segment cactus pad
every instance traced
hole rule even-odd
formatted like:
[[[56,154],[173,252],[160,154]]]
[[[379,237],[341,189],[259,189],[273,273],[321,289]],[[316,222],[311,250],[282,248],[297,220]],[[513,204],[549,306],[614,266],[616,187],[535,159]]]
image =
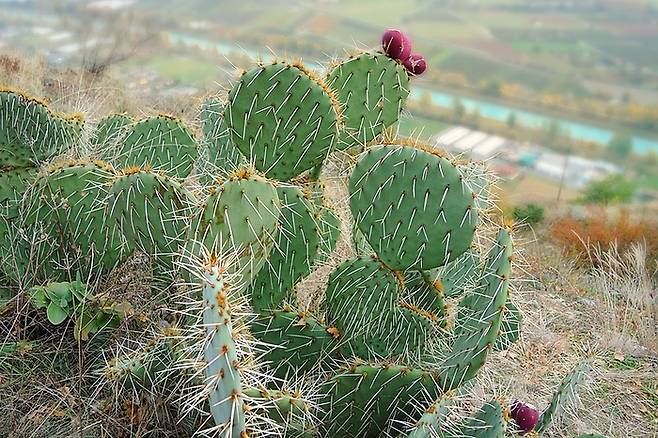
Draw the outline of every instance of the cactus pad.
[[[209,265],[203,272],[202,292],[205,305],[203,312],[203,321],[206,332],[206,339],[204,347],[206,388],[209,394],[210,410],[221,437],[236,437],[246,436],[245,417],[240,368],[236,344],[233,339],[231,312],[227,295],[228,285],[225,281],[224,267]]]
[[[42,102],[17,92],[0,90],[0,167],[29,167],[44,161],[66,150],[75,141],[79,138],[81,128],[83,123],[81,118],[74,116],[63,117],[55,114]]]
[[[276,179],[287,180],[321,163],[338,141],[338,104],[321,81],[311,76],[304,68],[283,63],[276,63],[257,67],[245,73],[230,91],[225,113],[226,122],[229,126],[233,143],[257,169]]]
[[[265,262],[275,241],[281,207],[276,188],[269,180],[248,172],[237,173],[220,187],[212,190],[201,213],[192,223],[190,252],[199,255],[200,249],[197,245],[201,244],[212,253],[219,255],[226,251],[238,251],[238,268],[248,283],[252,281]]]
[[[432,269],[423,273],[425,279],[433,283],[442,290],[443,294],[446,298],[452,298],[460,296],[467,290],[474,286],[477,281],[480,265],[480,257],[474,249],[470,249],[453,261],[441,267]]]
[[[31,255],[26,257],[31,260],[30,271],[39,279],[55,280],[66,277],[64,272],[70,269],[88,274],[93,264],[98,263],[100,254],[105,255],[105,234],[104,219],[101,205],[109,182],[114,175],[112,169],[102,162],[76,161],[65,161],[52,166],[37,179],[27,194],[21,207],[22,227],[27,231],[26,237]]]
[[[591,368],[591,360],[585,359],[580,362],[563,378],[550,403],[541,415],[535,429],[540,434],[546,432],[549,428],[568,408],[578,397],[578,392],[583,384],[587,375]]]
[[[335,347],[336,341],[323,325],[311,317],[298,314],[293,312],[283,310],[260,315],[252,325],[252,332],[257,339],[275,347],[263,356],[263,360],[267,361],[274,370],[277,377],[282,378],[300,375],[317,367],[322,361],[327,359]]]
[[[293,305],[297,304],[293,288],[301,278],[309,274],[314,261],[318,252],[320,239],[318,225],[315,220],[310,202],[305,199],[303,193],[296,187],[278,187],[277,191],[281,206],[281,213],[279,218],[280,226],[276,242],[270,254],[267,264],[259,272],[250,291],[252,298],[252,304],[255,310],[272,310],[280,308],[286,300]]]
[[[316,221],[318,222],[320,234],[320,248],[316,262],[318,264],[323,263],[335,249],[341,232],[341,223],[339,218],[334,209],[327,205],[323,205],[320,209],[316,211]]]
[[[155,257],[156,265],[168,270],[172,269],[175,256],[185,238],[187,230],[189,209],[195,202],[193,195],[170,178],[148,170],[131,169],[116,177],[111,183],[104,206],[105,224],[108,233],[106,250],[125,258],[138,250]]]
[[[434,282],[427,282],[420,273],[410,272],[405,277],[405,281],[406,291],[405,300],[413,306],[431,314],[435,320],[441,319],[445,316],[446,310],[446,306],[441,288]]]
[[[338,146],[341,150],[354,145],[369,143],[382,133],[384,129],[397,123],[399,117],[409,93],[409,78],[404,68],[394,60],[381,53],[365,53],[349,59],[337,65],[328,76],[327,83],[335,91],[342,106],[345,126],[341,132],[340,141]]]
[[[473,205],[473,194],[464,184],[456,167],[444,158],[413,147],[393,145],[371,147],[358,162],[350,178],[350,206],[357,226],[363,233],[371,246],[385,264],[396,270],[419,269],[428,269],[443,265],[457,258],[468,249],[471,243],[477,222],[477,214]]]
[[[498,401],[493,400],[483,405],[478,411],[473,418],[467,423],[458,436],[478,438],[505,438],[506,423],[504,418],[503,409]]]
[[[418,312],[416,308],[401,302],[404,287],[401,275],[392,271],[373,258],[358,258],[342,263],[331,275],[327,286],[326,297],[327,311],[329,324],[337,328],[343,339],[341,350],[346,354],[366,359],[388,357],[414,353],[423,347],[432,323],[423,312]]]
[[[132,118],[124,114],[113,114],[101,120],[96,127],[96,131],[92,140],[92,144],[99,146],[104,146],[111,145],[120,140],[123,139],[129,127],[133,122]]]
[[[444,390],[454,389],[475,376],[484,363],[488,354],[492,349],[500,330],[505,303],[508,297],[508,286],[511,268],[512,243],[508,231],[501,229],[490,251],[478,285],[472,294],[466,296],[461,300],[458,318],[458,324],[455,331],[456,337],[451,352],[444,362],[441,367],[441,384]]]
[[[235,170],[246,165],[246,159],[238,149],[234,147],[230,139],[230,135],[228,127],[224,119],[224,102],[218,99],[211,99],[203,103],[200,113],[200,116],[204,138],[201,147],[200,153],[205,162],[203,164],[203,173],[206,177],[219,175],[223,177]]]
[[[422,370],[396,366],[356,366],[331,378],[323,387],[325,416],[323,425],[326,430],[323,436],[378,437],[390,427],[392,422],[401,418],[407,421],[421,416],[422,410],[418,407],[431,400],[435,400],[439,392],[433,375]]]
[[[406,438],[427,438],[440,437],[450,434],[445,434],[447,427],[443,423],[448,415],[448,407],[455,402],[454,400],[446,396],[442,396],[426,410],[412,430],[407,434]]]
[[[180,120],[167,115],[157,115],[140,121],[132,125],[127,132],[125,137],[113,162],[115,166],[124,168],[135,167],[152,168],[163,171],[170,175],[182,178],[186,177],[191,171],[198,154],[196,143],[191,133]]]
[[[520,310],[514,303],[508,300],[505,305],[506,309],[503,316],[500,333],[494,345],[494,351],[502,351],[510,348],[512,344],[518,341],[521,329],[522,317]]]

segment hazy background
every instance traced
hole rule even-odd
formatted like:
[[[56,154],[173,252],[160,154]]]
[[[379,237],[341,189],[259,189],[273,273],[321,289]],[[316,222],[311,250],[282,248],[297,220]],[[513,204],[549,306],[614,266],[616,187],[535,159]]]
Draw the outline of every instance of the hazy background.
[[[515,0],[462,1],[412,0],[257,1],[253,0],[140,0],[64,1],[0,0],[0,52],[20,57],[38,56],[57,69],[83,69],[91,74],[112,76],[136,96],[202,96],[220,90],[239,67],[248,67],[256,56],[300,57],[310,66],[320,70],[333,58],[344,56],[346,50],[377,47],[381,33],[388,27],[399,27],[411,35],[415,49],[428,58],[428,72],[414,81],[414,89],[401,128],[404,134],[420,137],[452,151],[488,161],[505,181],[510,203],[579,201],[597,181],[607,181],[607,186],[597,190],[623,190],[604,202],[651,203],[658,200],[658,1],[634,0],[523,1]]]

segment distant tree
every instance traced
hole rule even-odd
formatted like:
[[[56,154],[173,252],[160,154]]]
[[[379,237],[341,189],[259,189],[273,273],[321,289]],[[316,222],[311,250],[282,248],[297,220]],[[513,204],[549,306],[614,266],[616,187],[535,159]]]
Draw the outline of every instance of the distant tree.
[[[510,128],[514,128],[516,125],[516,115],[514,112],[510,112],[509,116],[507,118],[507,126]]]
[[[633,198],[634,186],[621,175],[612,175],[602,179],[589,183],[585,189],[583,195],[582,202],[586,204],[597,204],[626,203]]]
[[[633,147],[633,143],[632,139],[629,135],[622,133],[616,133],[607,145],[611,153],[618,157],[623,158],[627,157],[631,152]]]

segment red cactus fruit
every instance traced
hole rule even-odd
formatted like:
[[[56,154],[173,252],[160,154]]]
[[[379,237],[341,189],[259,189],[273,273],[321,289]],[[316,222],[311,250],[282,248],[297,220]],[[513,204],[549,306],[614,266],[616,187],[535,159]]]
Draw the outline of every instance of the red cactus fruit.
[[[532,431],[538,422],[539,418],[539,411],[532,405],[523,403],[517,400],[515,400],[510,407],[510,414],[522,432],[525,433]]]
[[[404,60],[403,64],[408,73],[413,76],[419,75],[423,73],[427,68],[427,64],[425,59],[421,54],[415,53],[409,56],[406,60]]]
[[[411,52],[411,48],[412,44],[410,38],[401,31],[397,29],[389,29],[382,35],[382,44],[384,51],[389,57],[402,61],[408,58]]]

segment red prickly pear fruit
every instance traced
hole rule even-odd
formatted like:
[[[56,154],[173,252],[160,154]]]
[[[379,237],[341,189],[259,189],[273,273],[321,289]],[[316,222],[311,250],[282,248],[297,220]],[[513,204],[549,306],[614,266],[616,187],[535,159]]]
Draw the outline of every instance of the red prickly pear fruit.
[[[412,44],[410,38],[401,31],[397,29],[389,29],[382,35],[382,44],[384,52],[390,57],[402,61],[408,58],[411,52],[411,48]]]
[[[539,420],[539,411],[532,405],[523,403],[517,400],[515,400],[510,407],[510,414],[522,432],[525,433],[532,431],[535,427]]]
[[[427,64],[425,59],[421,54],[414,53],[409,56],[403,63],[404,67],[410,75],[414,76],[422,74],[427,68]]]

